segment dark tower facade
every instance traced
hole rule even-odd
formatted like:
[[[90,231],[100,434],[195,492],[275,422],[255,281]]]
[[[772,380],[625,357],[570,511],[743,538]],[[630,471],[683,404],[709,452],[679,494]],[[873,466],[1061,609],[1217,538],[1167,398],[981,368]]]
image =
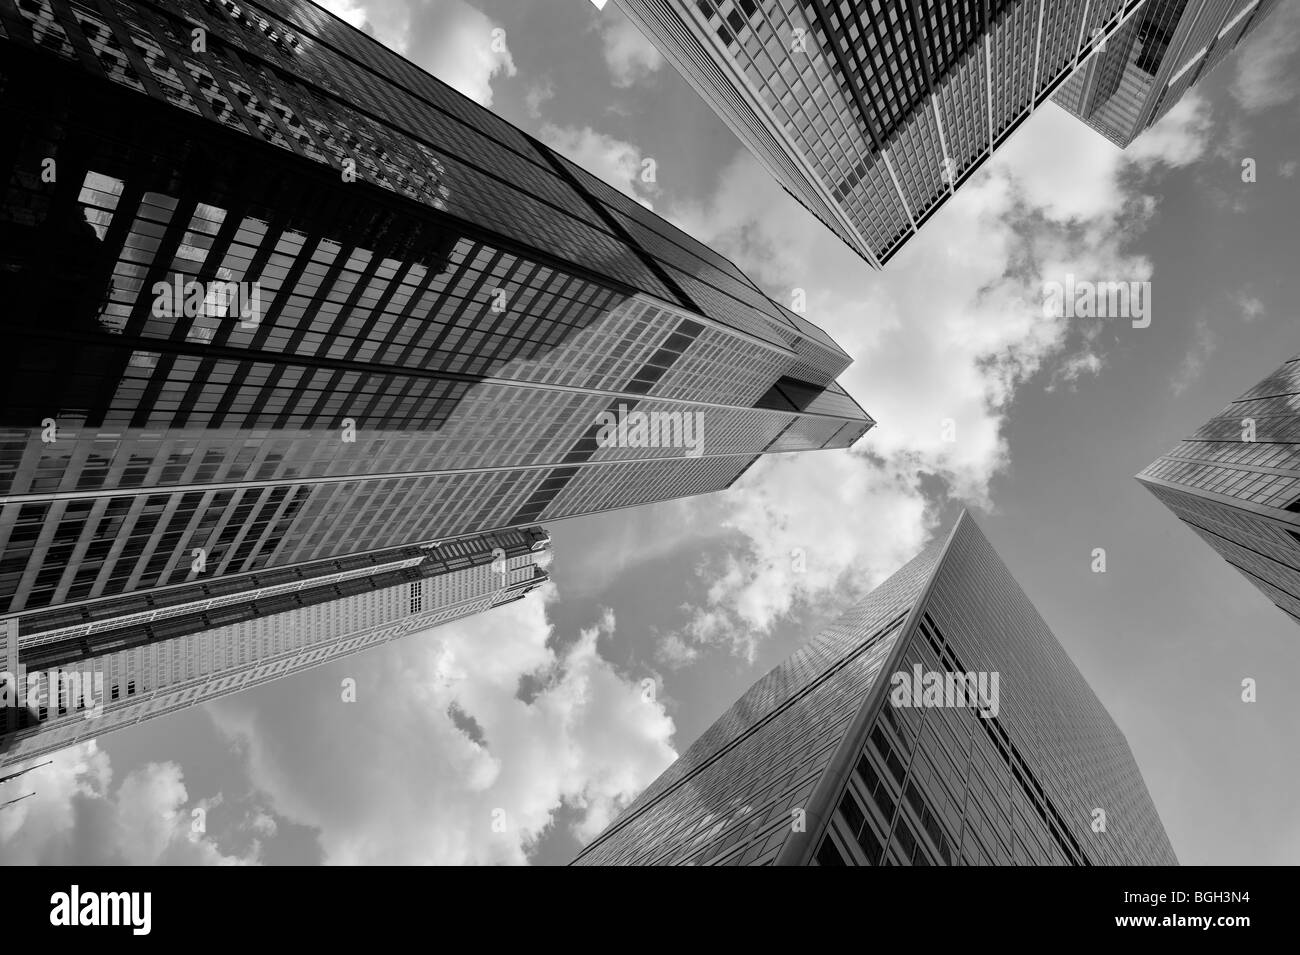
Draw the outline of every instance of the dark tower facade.
[[[541,522],[727,488],[763,453],[849,447],[874,423],[836,382],[850,359],[821,329],[770,300],[731,262],[307,0],[0,0],[0,302],[0,611],[8,672],[91,665],[116,652],[167,653],[167,682],[150,654],[129,660],[153,689],[217,671],[187,669],[195,633],[254,639],[219,628],[381,592],[448,575],[427,549],[477,539],[476,566],[499,563],[483,542],[539,534]],[[232,670],[206,686],[245,679]]]
[[[1282,365],[1140,473],[1137,479],[1184,523],[1294,621],[1300,624],[1300,396],[1300,355]]]
[[[790,658],[758,681],[608,828],[580,853],[577,864],[867,865],[1050,864],[1173,864],[1177,860],[1123,735],[970,517],[963,513],[948,536],[915,558]]]
[[[0,372],[0,613],[13,613],[507,528],[725,488],[762,453],[850,446],[873,422],[834,381],[850,360],[820,329],[767,299],[734,265],[312,3],[0,0],[0,108],[11,135],[0,149],[0,293],[6,302]],[[601,431],[607,413],[651,422],[611,442]]]

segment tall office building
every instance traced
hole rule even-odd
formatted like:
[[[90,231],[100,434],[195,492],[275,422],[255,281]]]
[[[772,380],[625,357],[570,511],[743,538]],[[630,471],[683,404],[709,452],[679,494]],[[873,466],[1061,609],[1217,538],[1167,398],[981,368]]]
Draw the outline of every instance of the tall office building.
[[[873,865],[1008,864],[1174,864],[1177,860],[1123,735],[970,517],[964,513],[947,536],[904,566],[841,618],[758,681],[577,857],[580,864],[868,864]]]
[[[0,496],[0,615],[295,566],[723,489],[764,453],[849,446],[873,423],[835,381],[850,359],[821,329],[771,301],[730,262],[309,1],[0,0],[0,168],[5,189],[0,204]]]
[[[543,564],[550,538],[539,528],[526,528],[329,562],[330,566],[269,572],[240,590],[230,586],[214,595],[196,585],[167,593],[168,602],[140,595],[0,620],[0,680],[8,697],[0,711],[0,767],[16,764],[119,729],[250,688],[445,623],[519,599],[547,581]]]
[[[1279,5],[1280,0],[1149,0],[1082,69],[1073,74],[1053,100],[1122,148],[1166,114],[1192,86],[1227,57],[1264,17]]]
[[[1300,398],[1300,356],[1294,357],[1233,402],[1186,439],[1151,464],[1137,476],[1150,492],[1293,620],[1300,623]]]
[[[778,182],[871,265],[882,266],[1010,135],[1141,8],[1143,0],[833,0],[616,0],[617,4],[711,106]]]
[[[0,672],[108,674],[107,715],[83,721],[74,704],[9,711],[7,762],[489,606],[531,587],[539,522],[727,488],[763,453],[850,446],[873,422],[835,382],[850,360],[822,330],[770,300],[730,262],[307,0],[0,0],[0,302],[0,621],[6,630]],[[496,580],[501,559],[518,579]]]

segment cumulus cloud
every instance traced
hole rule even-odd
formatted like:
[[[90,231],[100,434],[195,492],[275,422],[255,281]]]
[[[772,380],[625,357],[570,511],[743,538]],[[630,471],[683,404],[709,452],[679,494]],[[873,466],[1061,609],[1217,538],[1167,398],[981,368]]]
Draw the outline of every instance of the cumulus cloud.
[[[602,829],[636,794],[675,759],[672,719],[638,679],[621,675],[598,653],[617,625],[611,612],[558,647],[541,598],[533,597],[391,644],[381,653],[361,654],[342,665],[357,682],[357,702],[342,703],[336,667],[303,677],[322,681],[318,695],[295,693],[291,702],[274,696],[220,703],[210,709],[219,728],[243,748],[253,778],[279,816],[316,829],[324,861],[336,864],[376,863],[509,864],[526,862],[531,848],[561,812],[575,837],[585,841]]]
[[[663,64],[663,57],[656,47],[643,37],[639,30],[630,20],[620,17],[608,20],[602,31],[603,54],[614,85],[621,88],[627,88],[635,85],[659,70]]]
[[[91,740],[55,754],[51,765],[41,767],[20,778],[38,795],[7,808],[0,818],[0,856],[8,864],[176,865],[220,865],[257,863],[260,845],[255,839],[251,850],[243,854],[224,852],[207,832],[208,816],[195,817],[196,808],[208,813],[221,804],[220,794],[203,800],[191,800],[177,763],[150,763],[129,773],[115,789],[108,755]]]
[[[1207,361],[1217,347],[1217,338],[1206,319],[1202,318],[1197,321],[1189,347],[1170,385],[1172,393],[1176,396],[1185,392],[1201,374]]]
[[[684,631],[666,635],[657,649],[660,661],[671,668],[695,661],[702,647],[717,647],[753,663],[762,638],[778,619],[798,609],[801,603],[823,595],[846,604],[848,595],[865,592],[916,553],[923,545],[931,524],[913,474],[850,451],[829,451],[811,455],[767,456],[758,462],[737,487],[718,499],[720,527],[740,537],[737,544],[700,567],[705,597],[694,607]]]
[[[1234,74],[1229,91],[1240,106],[1249,112],[1257,112],[1294,101],[1300,89],[1296,77],[1297,54],[1300,50],[1300,5],[1288,1],[1280,4],[1243,44],[1234,55]]]
[[[795,209],[752,158],[742,153],[724,172],[714,197],[698,206],[676,206],[668,212],[683,228],[729,255],[779,299],[789,302],[793,287],[806,291],[809,315],[857,358],[841,381],[879,423],[853,450],[765,458],[730,492],[689,502],[697,526],[714,522],[734,535],[726,554],[701,566],[700,598],[684,628],[660,641],[659,658],[663,663],[690,662],[703,647],[719,646],[746,658],[780,619],[810,600],[841,602],[865,592],[919,550],[934,524],[939,494],[991,509],[990,482],[1008,463],[1004,428],[1015,397],[1036,375],[1044,388],[1103,372],[1107,345],[1121,334],[1144,334],[1125,321],[1066,319],[1049,315],[1043,307],[1045,283],[1072,275],[1095,281],[1148,281],[1152,264],[1131,247],[1156,210],[1156,200],[1144,188],[1158,168],[1184,166],[1204,154],[1211,126],[1206,102],[1192,94],[1126,154],[1059,109],[1051,108],[1032,119],[881,273],[870,272],[813,218]],[[804,548],[806,565],[799,570],[791,554]]]
[[[525,107],[529,115],[535,119],[541,118],[541,107],[555,97],[555,91],[552,83],[548,77],[544,77],[539,81],[531,85],[525,95]]]
[[[504,30],[483,13],[463,0],[410,0],[406,2],[371,0],[316,0],[319,4],[365,32],[483,106],[490,106],[493,101],[492,80],[500,74],[515,76],[517,72]]]
[[[1243,293],[1236,298],[1236,303],[1240,310],[1244,321],[1251,322],[1263,315],[1266,310],[1264,303],[1258,297]]]

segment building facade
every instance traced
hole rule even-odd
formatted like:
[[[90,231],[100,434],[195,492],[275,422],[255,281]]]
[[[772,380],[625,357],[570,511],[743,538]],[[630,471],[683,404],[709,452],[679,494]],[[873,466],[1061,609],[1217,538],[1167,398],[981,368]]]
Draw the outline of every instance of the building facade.
[[[867,865],[1073,865],[1176,864],[1177,860],[1123,735],[975,524],[965,513],[947,536],[908,563],[828,628],[761,679],[577,857],[576,864]]]
[[[1112,38],[1143,4],[1141,0],[851,0],[616,0],[617,4],[707,102],[780,184],[873,267],[884,265],[1037,107],[1053,96],[1070,74]]]
[[[850,359],[820,328],[773,302],[724,258],[308,0],[0,0],[0,301],[0,620],[12,690],[34,673],[56,676],[52,703],[10,706],[0,733],[8,763],[498,604],[535,587],[540,522],[726,488],[763,453],[848,447],[874,423],[835,381]],[[88,720],[57,683],[82,671],[106,682],[103,712]]]
[[[0,710],[0,767],[17,764],[134,724],[257,686],[437,626],[520,599],[546,582],[550,540],[541,528],[525,528],[331,562],[331,566],[271,572],[245,580],[226,579],[221,590],[199,585],[0,619],[0,692],[7,696]]]
[[[1300,623],[1300,403],[1300,356],[1295,356],[1138,474],[1138,480],[1184,523],[1294,621]]]
[[[10,132],[0,149],[0,296],[5,302],[0,369],[0,616],[290,567],[723,489],[764,453],[848,447],[874,423],[835,381],[850,359],[822,330],[769,299],[730,262],[308,0],[105,0],[0,0],[0,117]]]
[[[1128,21],[1086,65],[1072,76],[1055,96],[1054,101],[1122,148],[1165,115],[1191,87],[1226,58],[1281,0],[1147,0],[1140,12]]]

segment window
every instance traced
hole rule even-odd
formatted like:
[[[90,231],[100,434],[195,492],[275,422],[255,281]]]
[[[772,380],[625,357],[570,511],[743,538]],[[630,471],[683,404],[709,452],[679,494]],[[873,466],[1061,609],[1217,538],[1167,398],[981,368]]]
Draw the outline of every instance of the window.
[[[839,866],[844,867],[846,863],[838,849],[837,849],[828,835],[824,839],[817,853],[816,859],[819,865],[826,866]]]

